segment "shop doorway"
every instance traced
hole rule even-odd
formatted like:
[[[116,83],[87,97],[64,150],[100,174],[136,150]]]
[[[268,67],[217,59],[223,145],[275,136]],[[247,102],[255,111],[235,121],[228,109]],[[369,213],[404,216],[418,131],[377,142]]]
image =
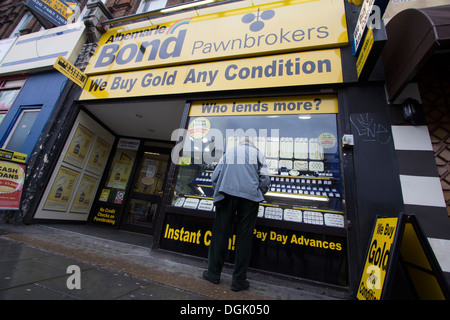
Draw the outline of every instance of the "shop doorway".
[[[167,174],[170,162],[170,155],[171,149],[151,146],[145,146],[138,161],[137,169],[132,180],[132,185],[130,194],[127,200],[124,213],[122,217],[120,228],[125,230],[148,234],[152,234],[156,220],[158,211],[161,205],[164,187],[167,180]]]
[[[90,215],[90,222],[96,224],[133,232],[147,234],[153,234],[153,230],[163,204],[163,192],[171,160],[170,156],[175,143],[172,139],[172,132],[179,128],[185,107],[186,100],[162,100],[152,101],[148,100],[128,101],[102,101],[86,104],[85,108],[105,126],[115,134],[116,142],[112,149],[105,172],[102,177]]]

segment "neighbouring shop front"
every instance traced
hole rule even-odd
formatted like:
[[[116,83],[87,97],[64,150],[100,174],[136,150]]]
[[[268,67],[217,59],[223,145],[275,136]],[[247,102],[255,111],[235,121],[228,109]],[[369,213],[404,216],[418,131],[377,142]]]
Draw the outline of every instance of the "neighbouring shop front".
[[[260,204],[254,239],[251,268],[313,281],[345,290],[354,287],[376,215],[397,216],[404,209],[391,127],[390,112],[383,81],[357,81],[356,58],[352,55],[347,24],[354,26],[357,17],[351,5],[343,1],[322,0],[318,1],[240,1],[111,27],[100,39],[99,46],[86,71],[89,79],[79,99],[73,105],[79,112],[34,216],[35,220],[85,221],[99,225],[153,234],[153,248],[206,258],[214,215],[210,175],[227,146],[238,143],[242,137],[249,137],[264,154],[270,171],[271,185],[265,201]],[[233,262],[235,236],[230,234],[227,261]]]
[[[71,61],[75,61],[86,39],[85,26],[80,23],[75,23],[69,26],[64,26],[8,39],[4,39],[0,41],[1,54],[0,63],[0,142],[3,148],[31,155],[42,132],[57,106],[67,93],[67,78],[52,68],[56,58],[60,55]]]
[[[47,164],[35,162],[35,151],[43,146],[38,142],[46,129],[57,123],[55,119],[65,99],[74,92],[72,83],[63,75],[57,71],[53,67],[57,57],[61,56],[73,62],[76,60],[86,39],[86,31],[84,25],[80,23],[75,23],[70,25],[23,35],[12,38],[0,40],[0,144],[2,149],[23,154],[26,159],[26,172],[30,177],[32,171]],[[9,207],[3,205],[0,211],[1,221],[12,221],[16,223],[21,220],[21,214],[15,210],[3,210]],[[23,189],[28,191],[33,197],[35,192],[39,188],[34,184],[24,183]],[[7,199],[11,197],[11,190],[4,187],[0,192],[3,198]],[[25,208],[28,200],[22,197],[21,208]],[[3,179],[2,184],[7,183]]]

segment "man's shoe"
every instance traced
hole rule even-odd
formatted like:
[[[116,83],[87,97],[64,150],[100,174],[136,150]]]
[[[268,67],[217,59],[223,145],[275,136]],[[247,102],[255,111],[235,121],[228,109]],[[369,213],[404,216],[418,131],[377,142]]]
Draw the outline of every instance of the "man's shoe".
[[[210,277],[209,273],[206,269],[203,273],[203,279],[204,279],[214,284],[219,284],[220,280],[212,278],[213,277]]]
[[[245,290],[249,289],[249,283],[246,279],[244,282],[240,283],[232,283],[231,288],[231,290],[236,292],[238,291]]]

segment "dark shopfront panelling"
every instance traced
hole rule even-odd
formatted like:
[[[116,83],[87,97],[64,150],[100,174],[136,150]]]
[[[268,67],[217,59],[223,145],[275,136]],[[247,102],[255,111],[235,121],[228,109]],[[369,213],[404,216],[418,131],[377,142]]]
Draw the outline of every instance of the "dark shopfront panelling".
[[[346,106],[346,114],[344,121],[348,122],[348,128],[355,138],[355,144],[352,150],[354,166],[354,184],[356,195],[357,216],[361,241],[364,249],[369,239],[374,219],[377,215],[384,216],[396,216],[404,210],[395,152],[391,129],[390,114],[389,107],[386,102],[384,87],[380,85],[362,85],[345,88]]]
[[[347,243],[344,235],[330,235],[298,230],[291,230],[281,227],[273,226],[259,218],[254,233],[252,256],[250,268],[268,271],[291,276],[308,279],[341,286],[348,286],[347,275]],[[213,212],[208,220],[208,218],[172,213],[167,213],[160,241],[160,248],[167,250],[204,258],[208,258],[208,249],[213,221]],[[226,262],[233,263],[236,238],[233,232],[228,241],[228,247]]]
[[[404,209],[402,194],[391,127],[390,108],[387,103],[383,83],[375,84],[364,84],[360,84],[343,88],[340,92],[342,130],[353,135],[354,139],[354,147],[343,149],[342,154],[344,170],[344,179],[346,210],[348,225],[349,278],[351,291],[356,288],[359,274],[362,267],[363,256],[366,252],[374,222],[377,216],[384,217],[397,217]]]

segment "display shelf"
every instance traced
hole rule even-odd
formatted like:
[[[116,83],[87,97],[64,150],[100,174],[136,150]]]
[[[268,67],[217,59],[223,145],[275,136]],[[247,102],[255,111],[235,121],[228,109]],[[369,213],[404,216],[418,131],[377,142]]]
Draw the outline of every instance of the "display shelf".
[[[270,186],[264,201],[259,205],[258,221],[266,221],[270,224],[277,223],[284,227],[298,225],[307,228],[325,228],[345,230],[346,222],[343,208],[339,148],[337,137],[336,117],[334,114],[314,114],[307,117],[296,115],[256,116],[227,116],[202,118],[202,123],[207,123],[206,129],[215,128],[215,134],[205,133],[201,138],[196,136],[185,140],[183,151],[186,159],[180,167],[171,205],[185,211],[197,210],[199,216],[213,216],[214,209],[211,176],[224,150],[241,143],[243,137],[227,136],[230,130],[240,131],[240,128],[252,128],[265,131],[266,135],[249,136],[249,140],[265,157],[270,177]],[[217,156],[213,162],[199,161],[201,154],[213,157],[213,152]],[[196,118],[191,116],[191,123],[196,123]]]
[[[338,228],[330,226],[305,223],[292,223],[291,221],[277,220],[257,217],[256,227],[261,226],[283,229],[302,232],[310,232],[320,234],[324,234],[334,236],[345,236],[348,228]],[[213,221],[214,217],[215,217],[214,212],[210,212],[202,210],[194,209],[188,209],[180,207],[171,206],[167,206],[165,210],[168,213],[182,215],[192,216],[207,219]]]

